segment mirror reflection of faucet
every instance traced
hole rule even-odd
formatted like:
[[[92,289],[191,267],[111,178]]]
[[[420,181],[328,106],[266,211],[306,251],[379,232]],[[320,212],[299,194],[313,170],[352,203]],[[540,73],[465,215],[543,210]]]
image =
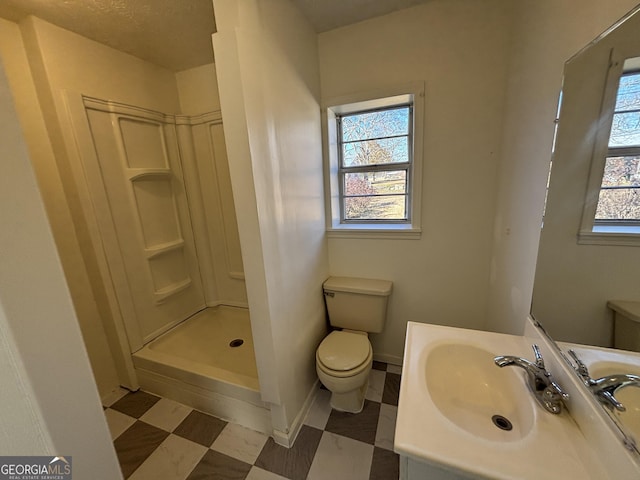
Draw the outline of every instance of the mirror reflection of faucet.
[[[493,359],[498,367],[512,366],[516,366],[524,369],[527,374],[528,384],[534,396],[540,405],[548,411],[555,414],[559,414],[562,410],[562,401],[569,398],[569,394],[565,393],[557,383],[552,378],[551,373],[546,370],[543,358],[541,354],[538,346],[534,344],[533,348],[536,360],[535,363],[523,358],[514,356],[497,356]]]
[[[614,409],[622,412],[626,411],[624,405],[616,399],[615,394],[619,389],[628,386],[640,387],[640,376],[631,374],[617,374],[609,375],[596,379],[591,378],[587,367],[579,358],[573,349],[568,350],[575,363],[574,368],[583,381],[586,386],[592,391],[599,401],[612,410]]]

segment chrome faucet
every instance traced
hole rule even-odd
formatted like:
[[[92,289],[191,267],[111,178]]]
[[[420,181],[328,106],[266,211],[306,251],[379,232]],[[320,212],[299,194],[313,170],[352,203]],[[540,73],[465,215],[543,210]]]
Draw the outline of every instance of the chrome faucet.
[[[500,367],[511,366],[516,366],[524,369],[527,374],[528,383],[529,387],[539,404],[548,411],[555,414],[559,414],[562,409],[562,401],[569,398],[569,395],[563,391],[559,385],[552,378],[551,373],[546,370],[543,358],[537,345],[533,345],[534,354],[536,359],[534,363],[524,358],[513,356],[498,356],[494,358],[495,363]]]
[[[615,397],[615,393],[621,388],[628,386],[640,387],[640,376],[629,374],[616,374],[603,377],[591,381],[593,382],[589,386],[599,400],[610,408],[612,407],[619,411],[623,412],[627,410]]]
[[[621,412],[627,411],[624,405],[616,399],[615,394],[619,389],[628,386],[640,387],[640,376],[629,374],[616,374],[603,377],[596,379],[592,379],[586,366],[578,357],[574,350],[568,350],[576,364],[574,368],[582,379],[584,383],[598,399],[602,403],[610,409],[615,409]]]

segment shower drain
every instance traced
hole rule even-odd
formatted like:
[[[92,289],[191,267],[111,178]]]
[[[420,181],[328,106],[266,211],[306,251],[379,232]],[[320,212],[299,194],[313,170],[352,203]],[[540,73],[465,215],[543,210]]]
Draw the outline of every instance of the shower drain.
[[[500,415],[493,415],[491,418],[493,423],[500,429],[503,430],[508,431],[512,430],[513,426],[511,422],[506,418]]]
[[[229,346],[233,348],[241,346],[244,342],[244,340],[242,339],[233,339],[229,344]]]

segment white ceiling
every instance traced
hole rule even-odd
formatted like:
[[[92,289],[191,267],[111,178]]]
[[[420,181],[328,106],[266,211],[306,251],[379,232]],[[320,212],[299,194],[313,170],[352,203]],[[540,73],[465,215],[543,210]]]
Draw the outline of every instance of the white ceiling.
[[[16,22],[30,14],[61,27],[174,71],[179,71],[212,62],[211,34],[216,30],[211,0],[0,0],[0,16]],[[293,0],[309,20],[317,32],[322,32],[425,2],[430,0]]]
[[[86,37],[175,71],[179,71],[213,62],[211,35],[215,30],[212,0],[4,0],[0,0],[0,16],[16,21],[30,14]]]

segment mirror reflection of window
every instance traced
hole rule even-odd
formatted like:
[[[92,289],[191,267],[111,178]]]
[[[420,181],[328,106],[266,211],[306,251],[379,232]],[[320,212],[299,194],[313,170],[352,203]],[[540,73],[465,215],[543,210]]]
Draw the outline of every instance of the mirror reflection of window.
[[[639,227],[640,234],[640,57],[625,60],[623,74],[619,81],[611,130],[609,137],[608,149],[595,217],[594,230],[606,231],[608,226]]]

